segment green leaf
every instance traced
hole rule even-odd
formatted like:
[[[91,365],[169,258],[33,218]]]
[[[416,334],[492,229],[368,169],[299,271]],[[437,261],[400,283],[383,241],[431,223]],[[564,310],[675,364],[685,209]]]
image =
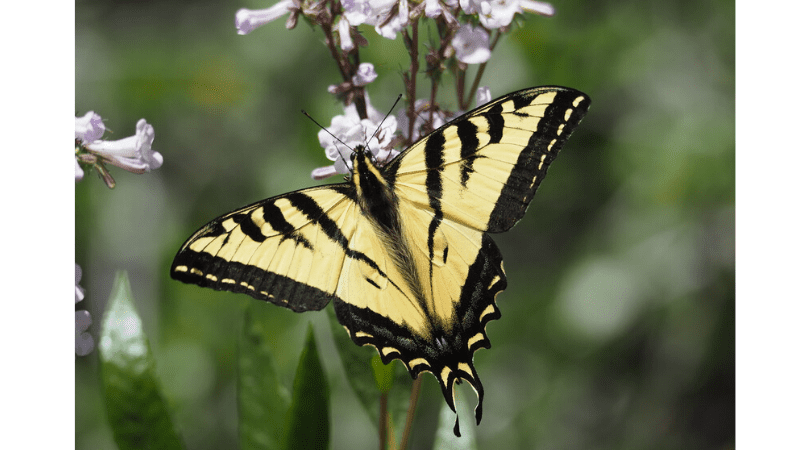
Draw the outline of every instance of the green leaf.
[[[361,347],[354,344],[349,337],[345,329],[338,323],[333,308],[328,308],[329,322],[335,344],[347,377],[348,381],[373,423],[376,424],[378,420],[380,392],[370,365],[371,360],[377,353],[373,348],[365,346]]]
[[[386,368],[379,379],[375,376],[374,360],[381,364],[381,360],[377,351],[369,346],[358,347],[351,339],[344,328],[339,324],[332,308],[328,308],[329,321],[334,341],[349,383],[376,429],[379,422],[380,401],[381,389],[385,389],[388,378],[383,374],[386,370],[393,372],[393,381],[389,391],[388,404],[389,414],[393,419],[395,430],[399,433],[404,427],[410,402],[411,389],[413,385],[413,380],[403,365],[395,361],[381,367]]]
[[[329,391],[325,376],[318,353],[313,330],[310,323],[306,342],[298,366],[294,382],[292,403],[288,414],[288,418],[285,442],[288,450],[308,450],[329,449]]]
[[[101,373],[108,419],[119,449],[182,449],[183,445],[173,426],[166,403],[159,388],[155,374],[155,363],[139,316],[133,305],[131,290],[126,272],[121,271],[117,274],[101,327],[99,350],[101,362]]]
[[[238,348],[238,370],[237,381],[240,448],[244,450],[253,449],[264,449],[271,450],[282,449],[286,419],[286,413],[290,404],[289,393],[278,380],[275,361],[264,330],[260,322],[256,320],[249,306],[245,311],[244,320]]]
[[[460,392],[454,395],[456,409],[459,413],[458,416],[448,407],[442,407],[439,418],[435,441],[433,447],[434,450],[475,450],[477,447],[475,437],[475,423],[473,417],[472,410],[464,395]],[[461,437],[455,436],[453,429],[457,417],[459,418]]]

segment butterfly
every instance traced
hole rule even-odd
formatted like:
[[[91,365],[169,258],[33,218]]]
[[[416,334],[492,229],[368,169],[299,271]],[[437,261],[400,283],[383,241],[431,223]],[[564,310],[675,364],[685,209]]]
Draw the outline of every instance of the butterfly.
[[[552,86],[528,88],[505,95],[444,124],[380,168],[370,153],[359,148],[351,155],[351,172],[344,183],[312,187],[265,199],[218,217],[194,233],[180,248],[171,266],[171,278],[209,288],[242,293],[298,312],[323,309],[331,300],[338,319],[356,345],[374,345],[385,364],[399,358],[413,377],[426,370],[436,376],[448,406],[456,413],[452,384],[466,380],[477,393],[476,422],[481,423],[484,388],[472,362],[476,350],[492,346],[484,330],[487,323],[502,316],[494,299],[507,285],[501,254],[489,234],[508,231],[522,218],[548,168],[591,105],[588,95],[573,89]],[[456,415],[455,434],[461,436]]]

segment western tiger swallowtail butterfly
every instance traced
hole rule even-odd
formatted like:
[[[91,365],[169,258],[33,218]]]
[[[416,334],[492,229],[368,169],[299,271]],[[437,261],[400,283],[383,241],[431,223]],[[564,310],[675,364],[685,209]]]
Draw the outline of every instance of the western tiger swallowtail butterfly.
[[[298,312],[321,309],[332,301],[338,319],[357,345],[374,345],[385,363],[399,358],[414,378],[424,370],[438,378],[445,400],[454,413],[453,383],[465,379],[477,393],[476,420],[479,424],[482,416],[483,385],[473,365],[474,351],[491,346],[484,325],[502,316],[494,300],[507,286],[500,252],[488,233],[506,232],[522,218],[541,181],[562,147],[589,108],[590,98],[581,92],[564,87],[536,87],[507,94],[442,125],[382,167],[376,165],[372,156],[360,148],[351,156],[351,172],[344,183],[308,188],[262,200],[214,219],[191,236],[181,247],[170,268],[173,279],[214,289],[243,293]],[[459,435],[457,416],[454,432]]]

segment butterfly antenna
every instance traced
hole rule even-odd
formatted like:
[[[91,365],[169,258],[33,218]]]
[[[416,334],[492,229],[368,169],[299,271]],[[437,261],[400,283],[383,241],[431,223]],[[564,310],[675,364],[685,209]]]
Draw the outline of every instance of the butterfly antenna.
[[[388,112],[380,123],[375,131],[371,136],[375,136],[378,133],[386,119],[390,116],[393,110],[403,95],[400,93],[397,97],[395,101],[392,105]],[[365,144],[365,149],[367,152],[368,148],[368,139]],[[377,162],[375,159],[375,164],[377,164]]]
[[[339,142],[351,151],[354,150],[332,133],[325,127],[323,126],[311,116],[304,110],[302,108],[301,112],[320,128],[325,131],[331,136],[333,137],[335,141]],[[350,167],[350,165],[343,157],[341,152],[337,152],[339,156],[346,166],[346,167]]]

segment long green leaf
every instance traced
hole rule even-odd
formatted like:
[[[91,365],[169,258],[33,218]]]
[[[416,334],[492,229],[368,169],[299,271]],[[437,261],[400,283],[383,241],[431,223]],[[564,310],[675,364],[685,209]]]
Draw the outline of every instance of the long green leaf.
[[[313,330],[310,324],[304,349],[301,355],[294,382],[292,403],[289,411],[286,436],[287,450],[326,450],[329,446],[329,391],[326,379],[317,349]]]
[[[286,419],[286,414],[290,404],[289,393],[278,380],[275,360],[261,323],[256,321],[249,305],[245,312],[242,331],[239,342],[237,390],[238,394],[239,428],[240,446],[242,450],[256,449],[267,450],[275,450],[282,449]]]
[[[183,444],[172,423],[167,405],[159,388],[155,374],[155,363],[139,316],[133,305],[131,290],[126,272],[118,272],[103,320],[99,350],[101,362],[101,373],[108,419],[119,449],[183,449]]]

